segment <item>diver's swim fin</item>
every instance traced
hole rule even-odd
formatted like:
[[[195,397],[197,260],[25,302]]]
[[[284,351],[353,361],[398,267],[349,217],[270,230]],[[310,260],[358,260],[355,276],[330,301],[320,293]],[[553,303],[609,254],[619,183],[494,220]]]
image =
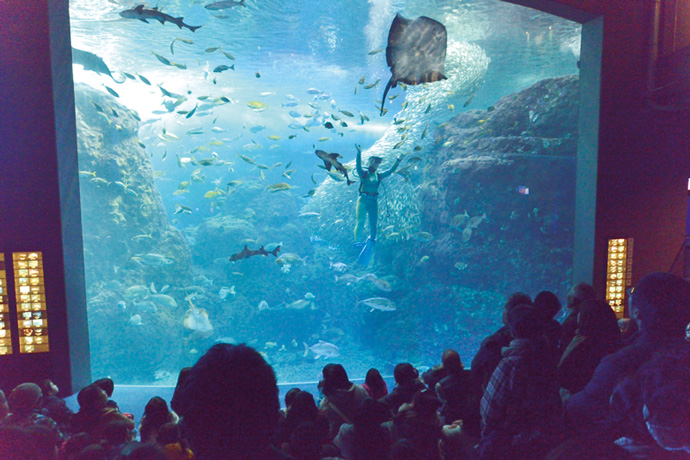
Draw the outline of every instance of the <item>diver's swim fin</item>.
[[[373,256],[375,241],[370,238],[368,238],[364,247],[360,253],[357,260],[357,264],[362,265],[368,265],[371,261],[372,256]]]

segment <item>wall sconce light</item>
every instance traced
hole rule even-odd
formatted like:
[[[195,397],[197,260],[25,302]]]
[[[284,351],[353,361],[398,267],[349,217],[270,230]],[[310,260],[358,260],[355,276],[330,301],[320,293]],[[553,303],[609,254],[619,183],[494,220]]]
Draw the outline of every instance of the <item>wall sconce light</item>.
[[[607,269],[606,292],[606,300],[615,312],[618,319],[623,318],[625,313],[626,297],[626,288],[631,285],[632,273],[633,238],[617,238],[615,239],[609,239],[608,246]]]
[[[47,308],[45,296],[45,286],[42,256],[42,252],[15,252],[13,256],[15,287],[16,298],[18,314],[19,340],[20,353],[37,353],[49,351]]]

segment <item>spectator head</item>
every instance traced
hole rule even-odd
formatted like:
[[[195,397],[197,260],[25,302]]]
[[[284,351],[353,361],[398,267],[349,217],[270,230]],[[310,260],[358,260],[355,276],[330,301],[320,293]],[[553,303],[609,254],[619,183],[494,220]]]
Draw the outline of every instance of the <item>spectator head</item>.
[[[690,453],[690,371],[687,366],[689,355],[685,353],[659,355],[643,366],[638,373],[643,417],[649,432],[659,445],[666,450],[684,450]]]
[[[128,460],[166,460],[165,454],[163,452],[159,447],[154,444],[147,443],[143,443],[134,448],[131,452],[126,458]]]
[[[37,383],[41,389],[43,396],[46,397],[50,396],[57,395],[59,391],[59,389],[55,383],[50,379],[45,379]]]
[[[161,426],[158,432],[157,437],[157,443],[162,446],[179,443],[181,442],[182,438],[181,430],[179,424],[172,422],[168,422]]]
[[[540,312],[548,319],[552,319],[560,312],[562,307],[561,303],[558,298],[555,294],[549,291],[541,291],[535,298],[533,303],[536,308]]]
[[[108,401],[108,395],[99,385],[92,384],[80,390],[77,396],[77,400],[79,404],[80,410],[93,410],[105,407]]]
[[[319,410],[312,394],[306,391],[300,391],[295,397],[293,402],[286,416],[286,424],[290,429],[294,429],[300,423],[306,421],[315,421],[319,414]]]
[[[461,360],[459,353],[455,350],[451,349],[448,349],[443,352],[442,359],[442,364],[443,368],[447,370],[451,374],[456,374],[463,370],[464,366]]]
[[[146,418],[148,423],[155,427],[159,427],[170,420],[170,413],[166,401],[160,397],[156,396],[149,400],[145,407],[144,415]]]
[[[112,397],[114,390],[114,381],[109,378],[102,378],[92,383],[92,385],[96,385],[104,391],[108,397],[108,398]]]
[[[10,394],[8,401],[10,411],[15,414],[20,414],[20,415],[29,413],[40,408],[42,403],[42,393],[40,387],[33,383],[23,383],[14,388]]]
[[[323,379],[318,386],[324,396],[328,396],[337,390],[348,390],[352,385],[346,371],[341,364],[328,364],[322,369]]]
[[[103,436],[107,444],[114,446],[120,445],[132,441],[132,435],[129,424],[123,420],[115,420],[108,423],[105,427],[103,432]]]
[[[369,386],[370,388],[374,389],[385,388],[385,382],[380,373],[377,369],[371,367],[367,372],[365,379],[365,384]]]
[[[411,384],[411,383],[420,376],[416,368],[409,363],[400,363],[395,366],[394,371],[394,378],[396,383],[403,386]]]
[[[9,412],[9,406],[6,398],[4,393],[1,389],[0,392],[0,420],[2,420]]]
[[[302,391],[298,388],[292,388],[286,393],[284,398],[286,409],[289,409],[294,401],[297,394]]]
[[[575,309],[585,300],[592,299],[596,298],[596,294],[593,286],[587,283],[582,282],[572,287],[568,293],[566,307],[571,310]]]
[[[514,338],[519,339],[540,337],[543,333],[544,325],[543,318],[533,305],[519,305],[509,311],[507,315],[508,325]]]
[[[667,273],[656,272],[647,275],[641,279],[634,289],[632,300],[631,316],[635,319],[643,332],[653,337],[685,338],[687,325],[690,321],[690,283],[680,277]]]
[[[508,324],[507,316],[510,310],[514,308],[519,305],[532,305],[532,301],[529,295],[521,292],[515,292],[509,296],[504,305],[503,310],[502,316],[503,324],[507,326]]]
[[[578,308],[578,333],[585,336],[599,338],[615,336],[620,340],[620,329],[615,314],[608,303],[601,300],[589,299],[582,302]]]
[[[180,392],[178,400],[178,411],[182,418],[182,425],[196,457],[200,459],[257,458],[268,448],[270,440],[277,427],[280,409],[276,379],[273,369],[256,350],[243,344],[237,345],[220,343],[211,347],[192,368]]]

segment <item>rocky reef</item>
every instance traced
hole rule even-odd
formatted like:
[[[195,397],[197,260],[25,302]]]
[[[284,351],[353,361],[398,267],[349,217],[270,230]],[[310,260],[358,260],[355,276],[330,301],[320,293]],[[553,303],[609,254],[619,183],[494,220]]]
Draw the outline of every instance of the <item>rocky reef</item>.
[[[119,103],[114,97],[83,84],[76,84],[75,91],[84,249],[93,370],[95,375],[107,375],[120,369],[134,379],[152,377],[156,364],[168,359],[172,350],[178,350],[179,335],[167,333],[185,312],[177,305],[157,305],[147,299],[164,285],[178,286],[191,279],[191,254],[184,236],[170,225],[154,181],[153,169],[146,151],[137,137],[140,124],[137,114]],[[133,359],[146,364],[133,373],[131,363]]]

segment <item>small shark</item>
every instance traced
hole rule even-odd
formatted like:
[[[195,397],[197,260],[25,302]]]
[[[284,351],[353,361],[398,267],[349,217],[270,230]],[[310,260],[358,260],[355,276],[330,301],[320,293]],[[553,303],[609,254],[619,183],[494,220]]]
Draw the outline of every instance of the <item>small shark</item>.
[[[334,168],[345,176],[347,180],[348,185],[355,183],[349,179],[347,169],[337,160],[342,155],[335,153],[328,153],[324,151],[320,150],[316,150],[315,153],[320,159],[324,161],[324,165],[327,171],[331,171],[331,168]]]
[[[119,13],[121,17],[129,19],[138,19],[148,24],[148,19],[158,20],[162,24],[169,22],[176,24],[180,29],[184,27],[193,32],[202,26],[189,26],[183,22],[183,17],[176,18],[159,11],[157,7],[151,8],[147,8],[142,5],[135,6],[135,8],[123,11]]]
[[[238,253],[231,255],[229,258],[230,261],[235,261],[245,259],[253,256],[260,255],[265,256],[271,254],[276,258],[281,246],[277,246],[273,251],[268,251],[264,249],[264,246],[262,246],[257,250],[251,250],[245,245],[242,251]]]
[[[236,1],[234,0],[227,0],[223,1],[217,1],[212,3],[205,6],[206,9],[213,10],[219,10],[231,8],[237,6],[241,6],[246,7],[245,0]]]

